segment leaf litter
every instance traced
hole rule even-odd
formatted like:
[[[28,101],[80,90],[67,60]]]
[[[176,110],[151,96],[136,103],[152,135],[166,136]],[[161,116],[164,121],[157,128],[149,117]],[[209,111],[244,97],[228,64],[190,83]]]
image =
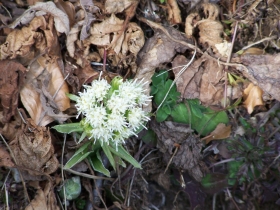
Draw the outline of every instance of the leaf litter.
[[[73,120],[77,112],[66,93],[78,94],[83,85],[101,77],[110,81],[116,76],[147,81],[145,88],[148,95],[151,90],[152,76],[160,70],[172,68],[167,77],[174,80],[179,96],[176,103],[188,100],[198,99],[200,104],[189,102],[178,105],[185,110],[184,116],[179,116],[180,111],[167,113],[165,122],[157,122],[155,118],[146,126],[157,135],[144,136],[145,130],[125,145],[136,158],[150,157],[142,166],[143,170],[125,169],[118,168],[117,172],[110,171],[111,177],[118,178],[120,184],[94,181],[95,190],[105,189],[106,194],[88,189],[90,196],[82,192],[82,197],[69,204],[68,208],[79,209],[90,206],[82,203],[91,200],[91,207],[107,208],[112,204],[121,209],[136,208],[185,209],[187,205],[192,209],[213,205],[207,200],[215,193],[220,199],[216,204],[232,209],[237,206],[237,209],[250,208],[256,204],[265,208],[269,205],[278,205],[280,198],[275,192],[279,184],[276,177],[279,172],[279,117],[279,60],[279,1],[257,1],[244,3],[244,1],[201,1],[136,1],[132,0],[104,1],[65,1],[59,0],[54,2],[18,1],[1,3],[1,15],[0,64],[1,68],[0,93],[0,132],[7,144],[0,143],[0,163],[4,168],[0,171],[8,178],[0,177],[6,187],[14,184],[23,189],[24,193],[18,194],[8,188],[11,198],[21,198],[11,203],[0,202],[1,207],[8,205],[14,209],[22,205],[26,209],[60,209],[64,203],[59,207],[56,194],[63,183],[59,166],[64,157],[68,160],[79,146],[75,135],[67,137],[64,151],[62,136],[49,127]],[[76,175],[94,173],[87,161],[75,166]],[[215,127],[210,131],[208,125],[201,126],[194,119],[205,119],[211,109],[212,116],[207,118]],[[227,111],[229,123],[217,123],[215,115]],[[141,149],[142,139],[155,138],[156,144],[148,144]],[[148,111],[157,112],[157,105],[151,102],[144,108]],[[235,198],[227,200],[221,192],[224,188],[228,197]],[[131,195],[124,199],[122,189],[130,189],[124,194]],[[173,122],[180,117],[184,119],[184,123]],[[157,202],[155,198],[166,199],[165,203]],[[64,171],[65,178],[75,176]],[[14,171],[12,176],[7,175],[10,168]],[[82,181],[86,190],[89,182]],[[240,193],[235,188],[242,185]],[[170,184],[171,176],[176,184]],[[186,193],[175,196],[181,190]],[[153,147],[158,149],[153,156]],[[195,193],[200,195],[200,200],[196,198]],[[187,65],[186,71],[180,70]],[[248,200],[248,196],[257,201]],[[26,194],[31,198],[29,203]],[[273,194],[273,199],[268,197]]]

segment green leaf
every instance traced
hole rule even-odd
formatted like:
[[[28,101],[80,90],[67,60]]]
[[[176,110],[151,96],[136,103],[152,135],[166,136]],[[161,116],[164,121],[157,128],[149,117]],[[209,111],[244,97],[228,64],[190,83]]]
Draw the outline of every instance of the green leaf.
[[[87,142],[78,149],[73,156],[69,159],[67,163],[65,164],[64,169],[69,169],[86,158],[86,157],[92,153],[92,151],[88,152],[89,146],[92,142]]]
[[[161,84],[164,84],[168,77],[168,73],[167,71],[163,72],[165,71],[160,71],[159,73],[155,73],[152,78],[152,84],[153,86],[157,86]]]
[[[66,92],[66,96],[72,100],[76,102],[77,102],[80,97],[73,94],[67,93]]]
[[[166,105],[167,106],[162,107],[163,111],[167,114],[170,115],[171,114],[171,110],[170,106]]]
[[[78,198],[81,193],[81,187],[80,178],[79,176],[75,176],[70,179],[65,180],[63,187],[60,189],[59,194],[62,199],[64,199],[65,196],[67,200],[73,200],[77,198]],[[65,193],[64,195],[64,191],[65,189]]]
[[[222,22],[226,24],[232,24],[233,22],[233,20],[223,20]]]
[[[151,90],[150,95],[155,95],[159,90],[159,88],[155,86],[151,86]]]
[[[141,169],[141,165],[124,149],[122,145],[121,145],[116,148],[118,148],[117,150],[113,147],[109,146],[110,151],[121,158],[125,160],[134,166],[134,167],[139,168]]]
[[[157,110],[156,115],[156,121],[158,122],[162,122],[167,119],[168,115],[164,110],[162,106],[161,108]]]
[[[201,181],[201,185],[205,188],[204,190],[208,193],[209,193],[213,194],[218,192],[222,190],[226,187],[227,187],[228,183],[227,175],[225,174],[214,173],[212,174],[208,174],[204,177],[203,177]]]
[[[185,104],[184,103],[180,103],[172,110],[171,115],[172,117],[175,122],[189,124],[190,120],[189,122],[190,114]]]
[[[83,141],[86,136],[87,136],[86,132],[83,132],[78,142],[78,144]]]
[[[89,161],[91,165],[94,170],[104,174],[105,175],[109,177],[110,177],[110,173],[109,170],[104,167],[101,156],[100,155],[99,151],[98,151],[93,155],[89,157],[91,158],[88,158]]]
[[[68,124],[64,124],[53,126],[52,128],[57,130],[58,132],[62,133],[66,133],[68,134],[74,132],[82,132],[83,130],[83,129],[80,124],[81,123],[70,123]]]
[[[189,124],[190,116],[191,115],[191,127],[202,135],[204,136],[208,134],[214,130],[220,122],[221,123],[227,124],[229,120],[227,115],[226,112],[222,111],[220,112],[216,112],[210,109],[205,107],[198,104],[196,100],[187,100],[190,107],[191,114],[190,112],[189,114],[189,111],[187,107],[184,103],[181,103],[174,107],[171,114],[172,117],[175,122]]]
[[[111,151],[110,150],[111,147],[105,143],[102,144],[104,145],[101,145],[102,148],[110,163],[114,169],[115,171],[116,169],[116,164],[113,156],[112,155]]]
[[[205,113],[204,113],[202,118],[200,119],[194,119],[194,123],[192,125],[193,129],[194,129],[202,135],[205,136],[211,132],[216,128],[219,123],[222,123],[227,124],[229,121],[228,117],[225,111],[215,112],[209,108],[208,107]]]
[[[192,115],[194,115],[198,118],[202,118],[203,116],[202,110],[201,110],[199,105],[191,105],[191,109]]]
[[[142,141],[151,146],[152,147],[156,146],[157,142],[157,137],[154,131],[150,129],[148,129],[146,133],[142,138]]]

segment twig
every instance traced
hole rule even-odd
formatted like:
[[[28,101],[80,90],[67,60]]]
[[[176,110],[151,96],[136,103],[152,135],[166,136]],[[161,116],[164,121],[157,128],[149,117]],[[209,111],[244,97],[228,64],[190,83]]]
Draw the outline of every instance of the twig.
[[[113,178],[103,177],[102,177],[91,175],[84,173],[78,172],[71,169],[67,169],[63,168],[63,170],[64,170],[73,174],[74,174],[84,177],[92,179],[101,179],[113,181],[114,180]]]
[[[64,134],[64,138],[62,150],[61,165],[61,173],[63,186],[64,200],[64,208],[65,210],[67,209],[66,196],[66,191],[64,185],[65,180],[64,179],[63,163],[64,161],[64,155],[66,140],[66,134]]]
[[[228,188],[226,188],[226,190],[228,194],[229,198],[233,203],[236,209],[239,210],[240,210],[238,206],[232,197],[232,196]]]
[[[233,37],[232,39],[230,51],[228,56],[226,64],[227,63],[229,63],[231,59],[233,48],[236,37],[237,30],[239,22],[237,20],[235,27]],[[224,98],[224,109],[227,105],[227,92],[228,80],[227,76],[228,66],[225,66],[225,83]]]
[[[177,146],[169,161],[164,171],[164,175],[165,174],[169,167],[169,166],[171,163],[175,155],[176,155],[179,148],[178,146]]]
[[[17,166],[18,164],[13,152],[10,147],[7,143],[5,139],[0,132],[0,136],[7,147],[9,151],[12,158],[16,164]],[[29,203],[31,203],[27,190],[25,182],[21,173],[19,169],[19,174],[23,185],[24,191],[24,193]]]
[[[264,38],[260,40],[249,45],[242,48],[241,50],[245,50],[253,46],[261,43],[265,41],[269,41],[272,40],[277,39],[277,36],[275,35],[273,36]]]

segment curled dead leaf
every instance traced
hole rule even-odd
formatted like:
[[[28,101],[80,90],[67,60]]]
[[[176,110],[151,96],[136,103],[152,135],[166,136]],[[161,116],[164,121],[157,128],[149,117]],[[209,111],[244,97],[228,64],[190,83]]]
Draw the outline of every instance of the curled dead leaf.
[[[12,151],[19,166],[24,167],[28,169],[32,169],[35,171],[34,174],[31,170],[27,171],[32,175],[36,176],[38,171],[46,174],[50,174],[57,170],[59,164],[57,159],[54,153],[54,146],[53,148],[50,132],[46,127],[41,127],[36,125],[33,120],[27,119],[26,121],[27,123],[25,127],[18,135],[15,140],[10,143],[10,147]]]
[[[122,12],[133,4],[134,4],[138,1],[136,0],[106,0],[105,5],[105,12],[108,14],[114,14]]]
[[[181,13],[180,9],[179,8],[176,0],[167,0],[168,17],[168,21],[172,24],[178,24],[182,22]]]
[[[280,86],[280,76],[279,72],[280,60],[280,54],[279,53],[277,54],[269,55],[271,54],[262,55],[248,55],[248,54],[235,58],[232,59],[232,62],[237,62],[242,64],[246,66],[246,70],[242,67],[237,67],[238,70],[247,78],[252,82],[257,85],[264,91],[269,94],[275,99],[279,101],[280,101],[280,90],[279,92]]]
[[[1,76],[0,83],[0,94],[1,104],[3,108],[3,113],[4,117],[3,122],[8,122],[15,113],[18,105],[18,101],[19,91],[24,82],[24,77],[26,70],[26,68],[21,64],[14,60],[1,60],[0,63],[0,72]]]
[[[198,13],[192,13],[188,15],[185,21],[185,31],[187,38],[191,38],[194,32],[195,26],[198,21],[202,19],[201,18]]]
[[[215,45],[223,42],[223,37],[220,35],[223,35],[223,31],[224,29],[222,24],[218,21],[213,20],[209,19],[203,19],[205,20],[201,20],[197,23],[199,30],[199,37],[200,35],[199,41],[203,44],[207,44],[215,49]]]
[[[263,90],[261,89],[257,86],[252,83],[250,83],[246,89],[245,89],[243,93],[244,105],[246,108],[249,114],[251,114],[253,111],[254,107],[260,105],[264,105],[263,98],[262,100]]]
[[[90,39],[91,44],[93,44],[99,46],[105,46],[115,42],[115,39],[118,37],[118,39],[112,47],[117,55],[120,51],[122,42],[124,38],[124,37],[123,33],[121,37],[118,36],[122,29],[124,21],[120,19],[113,14],[108,18],[103,21],[103,22],[96,24],[93,25],[90,31],[91,34]]]
[[[35,210],[33,209],[40,210],[59,210],[59,206],[57,205],[57,201],[54,193],[52,184],[50,182],[46,182],[48,183],[44,186],[44,189],[41,189],[39,185],[34,198],[31,202],[25,209],[26,210]]]
[[[66,13],[56,7],[56,5],[51,1],[47,1],[49,2],[38,2],[34,5],[32,6],[28,9],[8,27],[13,28],[14,28],[19,25],[25,25],[29,23],[35,17],[44,15],[48,13],[52,15],[54,17],[55,27],[58,32],[68,34],[69,30],[70,30],[69,19]]]
[[[155,72],[155,70],[160,64],[165,63],[171,62],[175,54],[179,52],[182,53],[188,48],[180,43],[179,41],[185,42],[188,43],[192,41],[186,39],[187,38],[172,27],[164,28],[153,22],[147,21],[155,30],[154,36],[146,41],[144,46],[139,53],[139,63],[137,71],[135,78],[141,80],[148,81],[143,88],[146,89],[146,94],[149,95],[150,93],[150,87],[151,79]],[[150,112],[152,108],[150,103],[148,106],[144,107],[144,110]],[[174,39],[179,40],[178,42],[174,41],[168,36],[172,36]]]
[[[18,57],[24,58],[28,64],[30,60],[34,59],[36,51],[40,51],[38,52],[43,53],[48,49],[50,53],[52,49],[55,52],[60,49],[57,46],[58,43],[56,39],[57,37],[55,33],[54,35],[52,30],[53,26],[53,19],[50,18],[48,22],[45,21],[47,20],[43,16],[35,17],[30,23],[27,27],[25,26],[20,30],[16,29],[11,32],[7,37],[5,43],[1,45],[1,59],[5,59],[8,58],[12,59]]]
[[[219,123],[215,129],[214,131],[213,131],[207,136],[201,139],[203,142],[204,140],[207,145],[210,141],[215,140],[219,140],[224,139],[229,137],[231,132],[231,125],[226,126],[225,124],[221,123]]]
[[[5,167],[13,167],[15,166],[9,153],[0,145],[0,167],[4,166]]]
[[[209,45],[210,46],[216,50],[216,49],[215,45],[223,42],[223,26],[220,22],[216,20],[218,18],[219,12],[219,8],[216,4],[210,3],[209,3],[202,4],[205,19],[200,20],[202,17],[197,13],[192,13],[187,16],[185,26],[185,31],[186,35],[188,38],[192,36],[194,31],[195,27],[198,27],[199,31],[199,39],[200,43]]]
[[[178,123],[166,121],[162,123],[158,124],[153,121],[151,126],[157,135],[158,139],[158,144],[157,146],[164,155],[163,157],[165,162],[169,162],[172,156],[172,162],[176,167],[180,167],[180,169],[187,170],[188,172],[195,180],[200,181],[203,175],[202,170],[203,172],[203,163],[201,160],[202,156],[201,153],[202,143],[195,136],[191,134],[192,130],[185,124]],[[176,154],[174,154],[174,146],[179,144],[180,146]]]
[[[202,103],[207,106],[220,104],[220,102],[223,97],[224,89],[224,85],[222,81],[224,74],[222,70],[223,67],[219,65],[216,61],[210,60],[206,60],[204,63],[204,67],[205,69],[202,76],[200,84],[200,94],[199,98]]]
[[[24,85],[20,93],[22,103],[30,115],[37,125],[43,126],[48,124],[54,120],[57,120],[61,122],[65,121],[68,117],[61,112],[70,107],[70,100],[65,94],[69,92],[68,87],[64,79],[61,68],[59,64],[59,59],[53,59],[47,56],[44,57],[40,57],[36,62],[33,62],[27,75],[28,82]]]

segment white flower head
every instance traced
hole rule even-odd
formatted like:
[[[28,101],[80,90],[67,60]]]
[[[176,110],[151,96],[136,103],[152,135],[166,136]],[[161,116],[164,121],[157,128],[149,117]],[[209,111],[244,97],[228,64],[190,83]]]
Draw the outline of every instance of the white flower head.
[[[104,79],[92,81],[91,86],[84,86],[85,90],[79,93],[79,98],[76,105],[78,111],[78,115],[82,114],[85,118],[82,123],[85,127],[90,139],[99,140],[101,144],[105,143],[108,144],[111,142],[117,146],[118,145],[124,143],[126,139],[133,135],[138,135],[134,132],[141,127],[145,128],[144,124],[150,120],[146,112],[143,111],[142,106],[147,104],[151,100],[150,96],[145,95],[143,87],[142,81],[138,82],[135,80],[125,81],[120,77],[115,77],[110,84]]]

